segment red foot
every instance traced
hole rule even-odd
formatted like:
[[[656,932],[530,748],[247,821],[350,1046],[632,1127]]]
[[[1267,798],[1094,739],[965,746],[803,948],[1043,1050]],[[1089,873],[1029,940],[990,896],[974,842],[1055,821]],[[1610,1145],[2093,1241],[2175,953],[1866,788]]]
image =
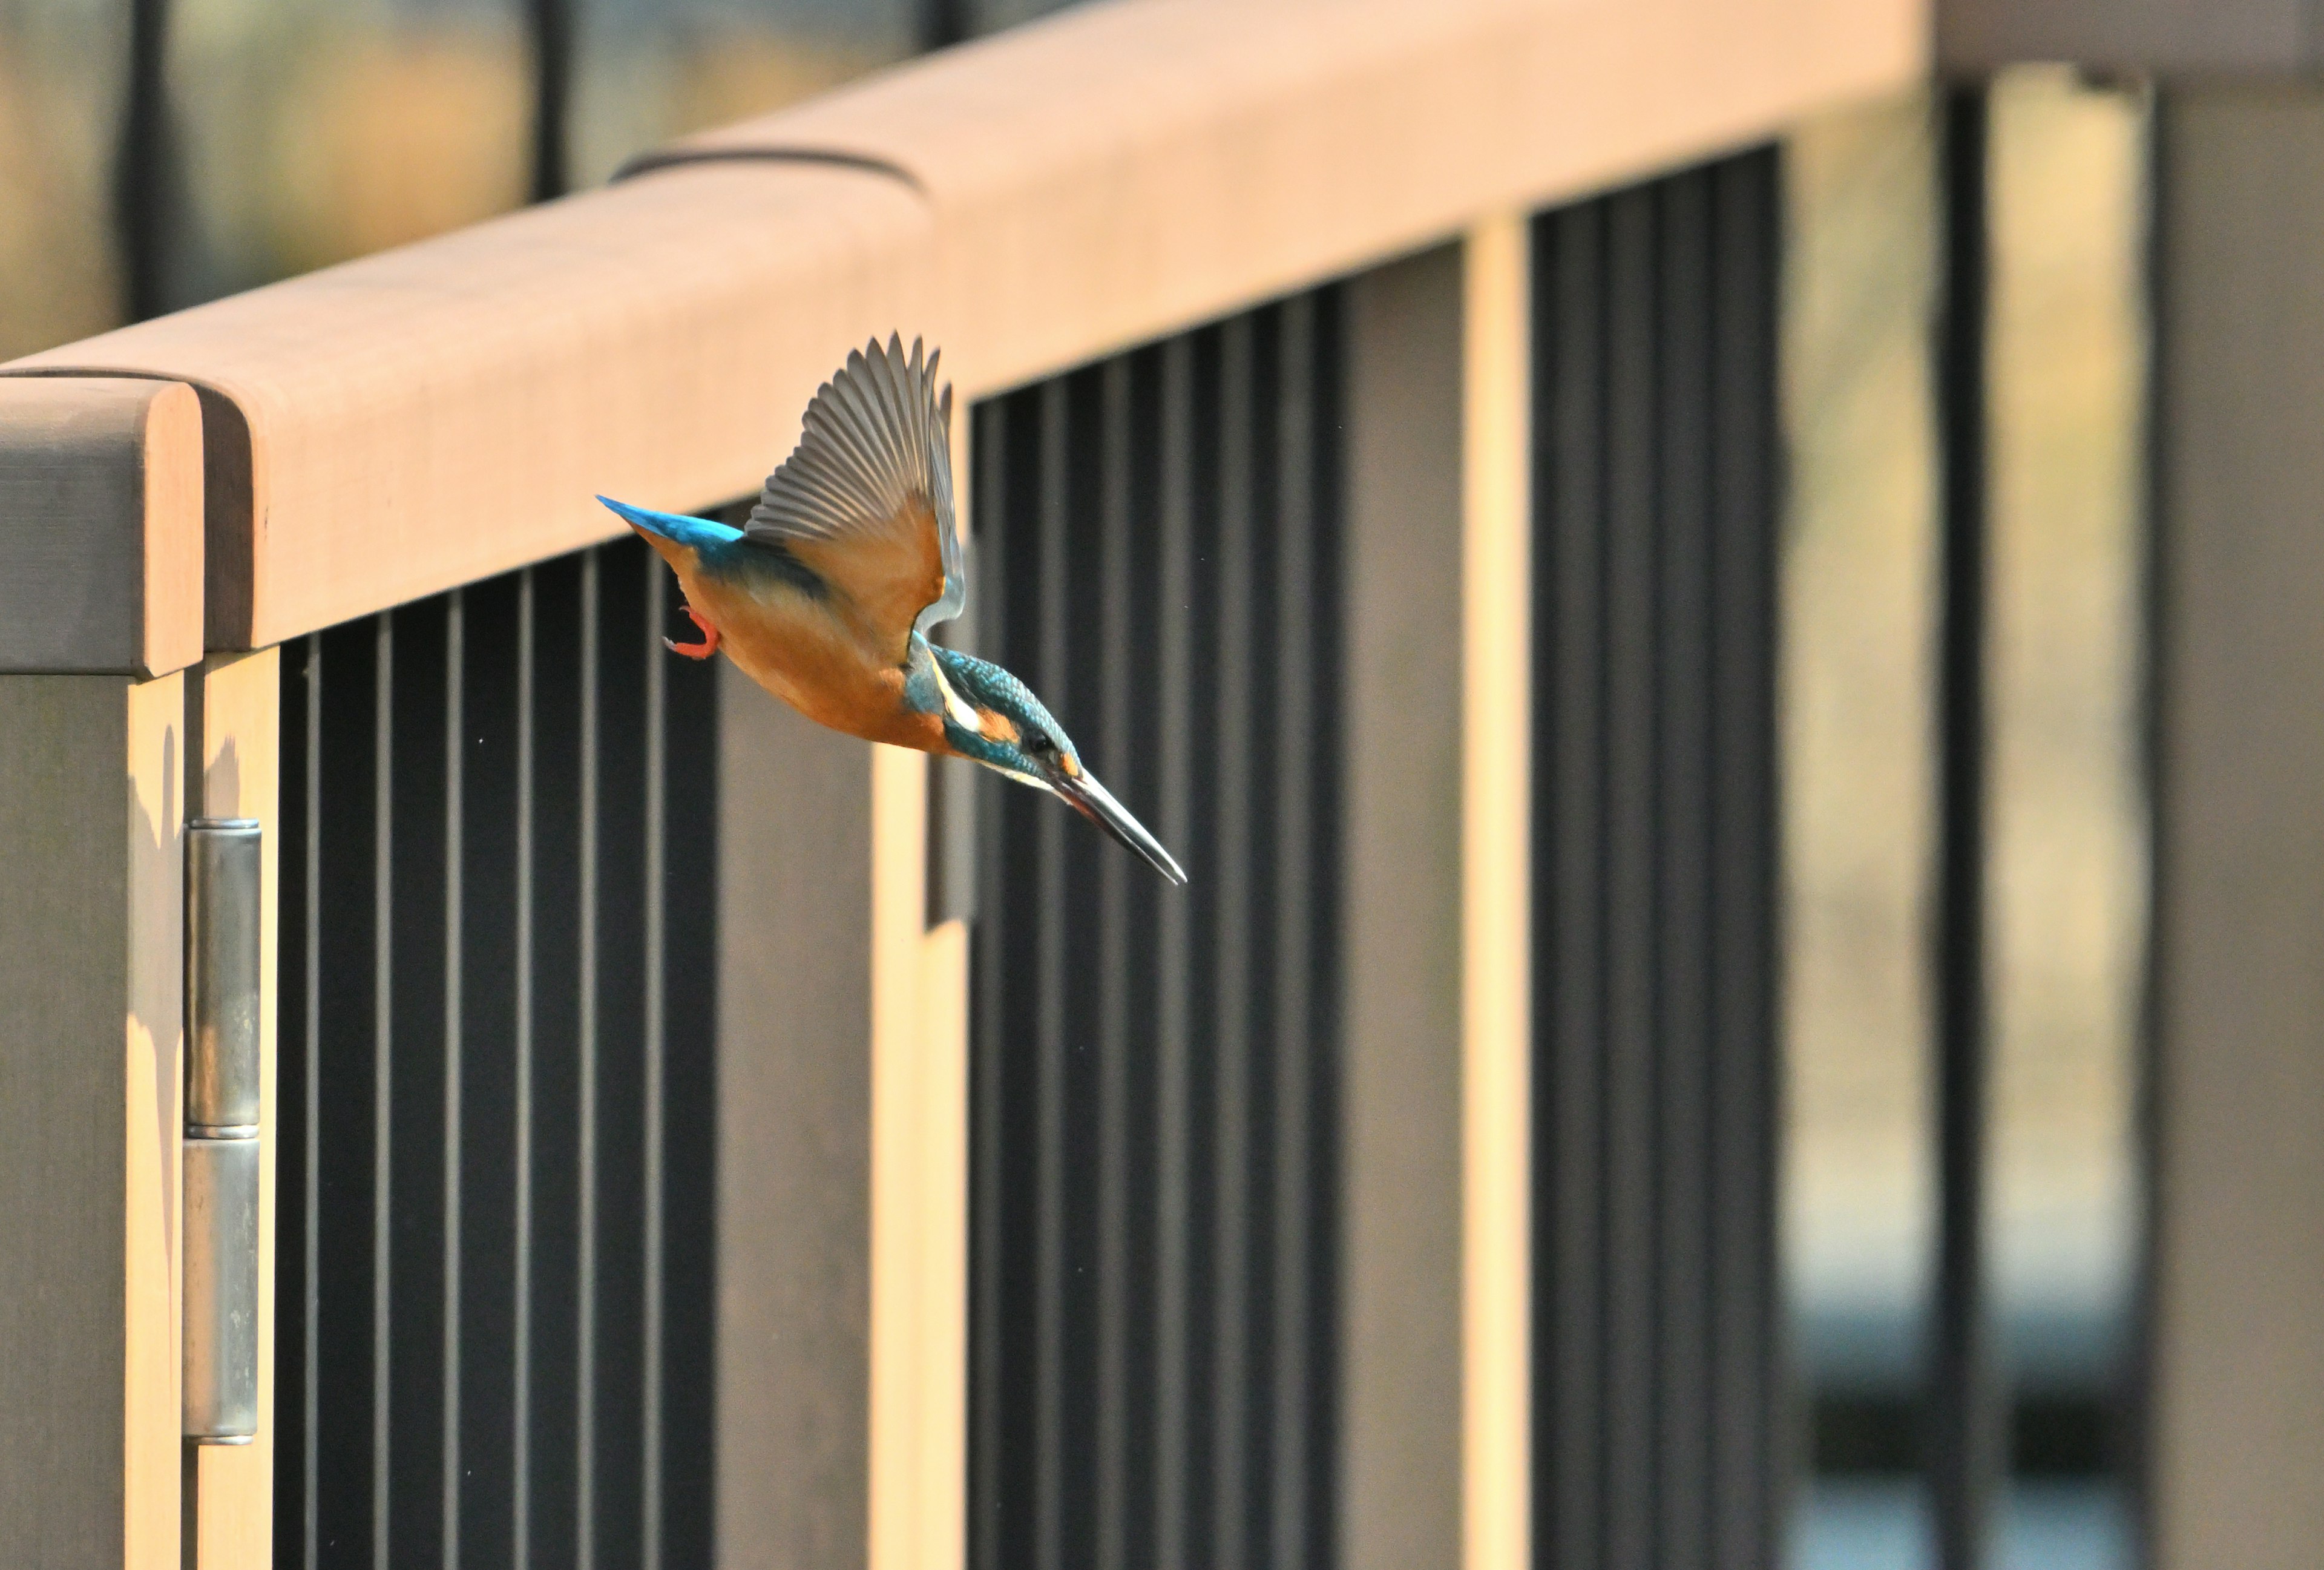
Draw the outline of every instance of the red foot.
[[[690,605],[684,611],[703,634],[703,642],[691,643],[681,643],[668,638],[663,639],[666,647],[673,652],[695,660],[707,659],[719,649],[721,639],[719,631],[701,616]]]

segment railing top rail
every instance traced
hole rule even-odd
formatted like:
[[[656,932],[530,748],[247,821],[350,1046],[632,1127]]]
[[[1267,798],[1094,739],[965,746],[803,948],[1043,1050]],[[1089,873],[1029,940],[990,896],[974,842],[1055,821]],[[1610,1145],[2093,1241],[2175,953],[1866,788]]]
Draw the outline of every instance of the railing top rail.
[[[678,145],[779,155],[677,167],[12,363],[9,373],[168,377],[201,392],[206,465],[207,636],[210,648],[256,647],[589,543],[614,531],[593,494],[686,508],[747,493],[789,445],[805,399],[851,345],[892,329],[928,336],[969,397],[1010,385],[1452,234],[1480,217],[1603,188],[1762,137],[1823,107],[1906,87],[1927,71],[1930,24],[1924,0],[1116,0],[907,65],[797,107]]]

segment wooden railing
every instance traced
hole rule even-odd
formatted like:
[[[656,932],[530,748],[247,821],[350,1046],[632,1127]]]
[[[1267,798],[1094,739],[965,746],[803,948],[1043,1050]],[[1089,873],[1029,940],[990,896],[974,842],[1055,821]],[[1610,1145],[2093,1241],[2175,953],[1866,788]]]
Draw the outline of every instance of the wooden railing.
[[[180,1466],[176,1426],[174,1112],[180,829],[194,815],[275,816],[277,645],[610,538],[595,494],[691,509],[748,494],[793,437],[797,412],[848,346],[895,328],[929,337],[967,400],[999,392],[1277,296],[1449,242],[1467,247],[1465,355],[1452,475],[1461,508],[1464,762],[1460,1058],[1469,1094],[1456,1154],[1463,1185],[1462,1538],[1471,1570],[1519,1570],[1528,1556],[1528,945],[1526,751],[1507,735],[1528,713],[1526,213],[1769,139],[1805,115],[1912,86],[1928,70],[1930,23],[1922,0],[1120,0],[904,67],[799,107],[690,141],[612,187],[14,362],[0,389],[0,712],[11,716],[0,815],[0,893],[13,907],[0,958],[0,1044],[23,1061],[64,1030],[88,1048],[71,1084],[12,1076],[0,1104],[0,1195],[40,1195],[0,1225],[0,1322],[9,1328],[0,1417],[0,1556],[29,1563],[69,1539],[77,1563],[174,1564],[189,1519],[206,1566],[267,1554],[268,1444]],[[964,938],[924,930],[925,780],[918,759],[881,751],[866,775],[870,972],[870,1556],[879,1570],[958,1562],[959,1313],[960,1236]],[[105,897],[35,920],[24,915],[78,877]],[[68,1113],[103,1136],[59,1146],[42,1130]],[[90,803],[131,833],[67,834]],[[78,1399],[21,1371],[73,1368]],[[126,1059],[90,1032],[128,1025]],[[87,1288],[34,1292],[34,1275]]]
[[[709,504],[753,489],[840,346],[899,328],[941,344],[963,396],[971,399],[1519,212],[1762,140],[1808,113],[1904,88],[1925,71],[1929,22],[1919,0],[1311,0],[1252,7],[1228,0],[1143,0],[1081,11],[899,69],[806,105],[683,144],[770,160],[675,168],[12,363],[11,374],[135,375],[188,382],[205,397],[208,647],[255,648],[612,536],[597,492],[671,507]],[[784,152],[846,153],[896,171],[781,159]]]

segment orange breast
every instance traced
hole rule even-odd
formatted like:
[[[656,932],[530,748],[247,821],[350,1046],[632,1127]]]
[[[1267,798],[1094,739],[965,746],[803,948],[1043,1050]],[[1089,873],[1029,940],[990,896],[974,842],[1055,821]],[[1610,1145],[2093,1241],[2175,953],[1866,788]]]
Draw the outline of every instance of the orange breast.
[[[666,550],[691,605],[719,631],[723,649],[752,679],[818,724],[864,739],[933,753],[950,753],[939,716],[913,712],[904,706],[904,670],[883,659],[850,618],[776,578],[751,581],[703,575],[691,550]]]

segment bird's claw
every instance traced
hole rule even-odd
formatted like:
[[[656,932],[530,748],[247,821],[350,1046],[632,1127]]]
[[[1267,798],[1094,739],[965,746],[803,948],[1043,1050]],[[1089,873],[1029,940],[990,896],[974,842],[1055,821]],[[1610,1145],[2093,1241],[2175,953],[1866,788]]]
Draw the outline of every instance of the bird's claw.
[[[718,630],[706,620],[689,605],[683,609],[703,635],[703,642],[688,643],[681,643],[667,637],[663,639],[665,647],[672,652],[694,660],[706,660],[715,653],[720,645],[721,636]]]

